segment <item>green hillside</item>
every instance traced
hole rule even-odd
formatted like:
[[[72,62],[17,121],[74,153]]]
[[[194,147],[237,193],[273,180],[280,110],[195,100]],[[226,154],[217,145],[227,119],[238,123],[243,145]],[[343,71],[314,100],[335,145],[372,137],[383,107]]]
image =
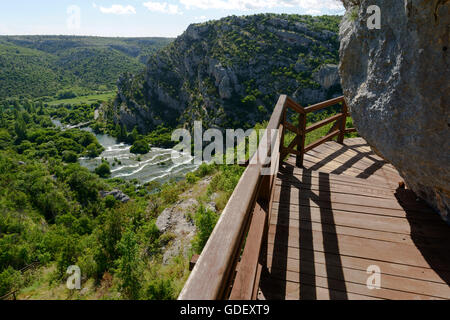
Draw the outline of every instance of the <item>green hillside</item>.
[[[33,98],[45,96],[55,96],[61,90],[71,90],[78,94],[85,94],[97,91],[107,91],[114,90],[118,79],[121,73],[126,72],[134,73],[144,68],[145,63],[150,55],[171,42],[171,39],[161,38],[109,38],[87,37],[51,36],[0,36],[0,99],[15,97],[24,97]]]
[[[190,26],[184,33],[168,46],[151,56],[144,73],[121,77],[119,83],[119,94],[109,114],[128,128],[138,126],[141,131],[150,131],[162,124],[176,126],[188,127],[196,120],[203,120],[205,127],[240,127],[249,128],[262,121],[267,120],[280,94],[288,94],[305,106],[342,94],[338,72],[339,50],[338,30],[341,16],[325,16],[317,17],[296,15],[260,14],[240,17],[233,16]]]

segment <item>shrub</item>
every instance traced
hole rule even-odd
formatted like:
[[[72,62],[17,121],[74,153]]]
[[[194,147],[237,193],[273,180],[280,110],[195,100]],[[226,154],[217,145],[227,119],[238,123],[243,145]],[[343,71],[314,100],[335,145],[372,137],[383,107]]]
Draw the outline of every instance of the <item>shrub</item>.
[[[20,272],[15,270],[11,267],[9,267],[0,273],[0,296],[2,296],[9,293],[10,292],[19,288],[21,283],[21,276]]]
[[[194,184],[200,179],[193,173],[188,173],[186,176],[186,181],[190,184]]]
[[[146,299],[153,300],[172,300],[176,299],[174,287],[172,279],[156,279],[151,281],[145,291]]]
[[[95,173],[101,177],[102,178],[106,178],[110,177],[111,173],[110,167],[108,163],[104,162],[100,165],[100,166],[95,169]]]
[[[110,195],[109,194],[106,198],[105,196],[105,204],[107,208],[113,208],[116,204],[117,201],[116,200],[114,196]]]
[[[64,151],[62,157],[63,161],[67,163],[76,163],[78,161],[78,157],[76,153],[72,151]]]
[[[148,143],[144,140],[137,140],[133,145],[130,150],[131,153],[136,154],[146,154],[150,152],[150,147]]]
[[[201,205],[196,214],[194,218],[195,222],[198,232],[196,236],[193,241],[193,247],[195,251],[199,254],[202,252],[211,234],[212,233],[219,218],[217,214],[210,210],[205,209],[204,205]]]
[[[136,236],[130,229],[123,236],[121,240],[118,244],[118,250],[121,256],[118,260],[117,274],[120,280],[120,288],[127,298],[136,300],[140,297],[141,283],[141,268],[139,256],[139,248]]]

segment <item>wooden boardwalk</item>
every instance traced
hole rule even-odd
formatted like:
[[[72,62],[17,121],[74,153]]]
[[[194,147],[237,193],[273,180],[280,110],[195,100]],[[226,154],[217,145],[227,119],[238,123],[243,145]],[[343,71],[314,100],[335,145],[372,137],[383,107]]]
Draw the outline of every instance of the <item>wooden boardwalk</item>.
[[[422,201],[418,200],[411,191],[399,188],[399,183],[403,181],[395,168],[373,153],[362,138],[347,139],[344,146],[334,142],[328,142],[306,153],[303,169],[295,167],[295,158],[290,158],[282,165],[276,179],[273,202],[270,215],[268,240],[264,244],[264,256],[258,298],[272,300],[291,299],[409,299],[450,299],[450,227]],[[367,269],[371,266],[377,266],[381,271],[381,288],[370,290],[367,285],[368,276]]]

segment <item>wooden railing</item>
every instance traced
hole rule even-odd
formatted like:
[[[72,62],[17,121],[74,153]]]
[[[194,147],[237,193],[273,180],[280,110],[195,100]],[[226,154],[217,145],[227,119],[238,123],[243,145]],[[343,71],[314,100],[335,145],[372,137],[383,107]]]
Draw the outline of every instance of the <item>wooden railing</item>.
[[[17,293],[21,290],[17,289],[16,289],[0,297],[0,300],[16,300],[17,298]],[[36,261],[26,266],[19,270],[22,274],[30,270],[33,270],[37,268],[40,264],[41,263]]]
[[[273,198],[275,179],[278,173],[279,165],[288,154],[295,154],[297,158],[297,166],[302,167],[305,153],[325,142],[338,136],[338,142],[343,143],[345,134],[355,129],[346,129],[346,121],[348,114],[348,108],[343,96],[319,104],[304,108],[287,96],[283,95],[279,99],[257,151],[249,163],[220,218],[208,242],[198,260],[188,280],[179,297],[180,300],[253,300],[257,298],[260,275],[265,261],[264,242],[267,238],[271,204]],[[342,105],[342,112],[336,115],[311,126],[307,128],[307,114],[338,104]],[[319,140],[307,146],[305,144],[307,134],[332,122],[336,122],[327,135]],[[287,120],[289,109],[299,116],[299,125],[295,126]],[[285,138],[287,130],[295,133],[295,138],[289,146],[285,146]]]

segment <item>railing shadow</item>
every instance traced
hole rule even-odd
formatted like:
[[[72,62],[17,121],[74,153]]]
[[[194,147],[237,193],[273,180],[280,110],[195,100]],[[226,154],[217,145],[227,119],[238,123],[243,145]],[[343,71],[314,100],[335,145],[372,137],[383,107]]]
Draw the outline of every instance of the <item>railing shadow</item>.
[[[413,191],[401,188],[396,190],[395,196],[406,213],[407,218],[411,228],[411,237],[415,245],[429,265],[439,276],[446,284],[450,286],[450,258],[449,254],[450,242],[450,227],[439,217],[437,213],[432,212],[425,202],[417,197]],[[428,215],[427,220],[423,221],[419,220],[424,215]]]
[[[349,149],[358,153],[349,159],[345,161],[337,168],[329,173],[339,175],[346,171],[357,163],[361,160],[366,159],[373,153],[371,152],[362,152],[354,149],[353,146],[342,146],[341,148],[335,151],[328,155],[324,158],[313,165],[308,167],[309,170],[315,171],[319,170],[323,167],[347,152]],[[367,179],[374,175],[378,171],[382,169],[388,162],[381,160],[373,159],[372,157],[373,164],[365,169],[359,174],[355,177],[362,179]]]
[[[280,197],[276,227],[276,231],[273,245],[271,267],[272,273],[267,268],[263,268],[261,278],[260,289],[267,300],[283,300],[286,295],[286,285],[285,281],[276,281],[272,274],[277,273],[276,279],[281,280],[285,280],[287,277],[288,259],[288,245],[278,245],[281,244],[287,244],[289,239],[289,233],[283,230],[283,221],[290,218],[290,211],[289,206],[286,211],[282,204],[285,203],[290,203],[291,187],[288,177],[293,175],[293,167],[279,174],[282,182],[281,184]]]
[[[264,279],[277,279],[277,281],[261,281],[261,289],[266,299],[281,300],[289,294],[286,290],[287,281],[295,282],[298,286],[300,300],[317,300],[317,278],[324,276],[317,274],[316,267],[322,262],[316,261],[315,249],[322,251],[319,245],[323,245],[323,253],[325,260],[326,279],[330,300],[347,300],[348,298],[343,269],[339,249],[339,245],[331,200],[331,192],[329,174],[319,173],[319,193],[312,188],[313,171],[304,169],[301,177],[294,175],[294,167],[285,163],[280,170],[281,190],[272,262],[272,274],[266,269],[263,275]],[[291,239],[291,246],[289,250],[298,250],[298,260],[288,258],[289,233],[293,231],[290,221],[294,216],[292,203],[298,204],[298,243],[294,246]],[[321,238],[317,229],[314,225],[311,206],[311,201],[316,202],[319,207],[320,220],[322,221]],[[291,191],[295,188],[299,190],[298,202],[291,198]],[[323,239],[322,244],[318,242],[315,236]],[[290,276],[288,280],[288,269],[290,269]],[[295,260],[298,266],[292,265]],[[297,274],[297,278],[293,278],[293,274]]]

